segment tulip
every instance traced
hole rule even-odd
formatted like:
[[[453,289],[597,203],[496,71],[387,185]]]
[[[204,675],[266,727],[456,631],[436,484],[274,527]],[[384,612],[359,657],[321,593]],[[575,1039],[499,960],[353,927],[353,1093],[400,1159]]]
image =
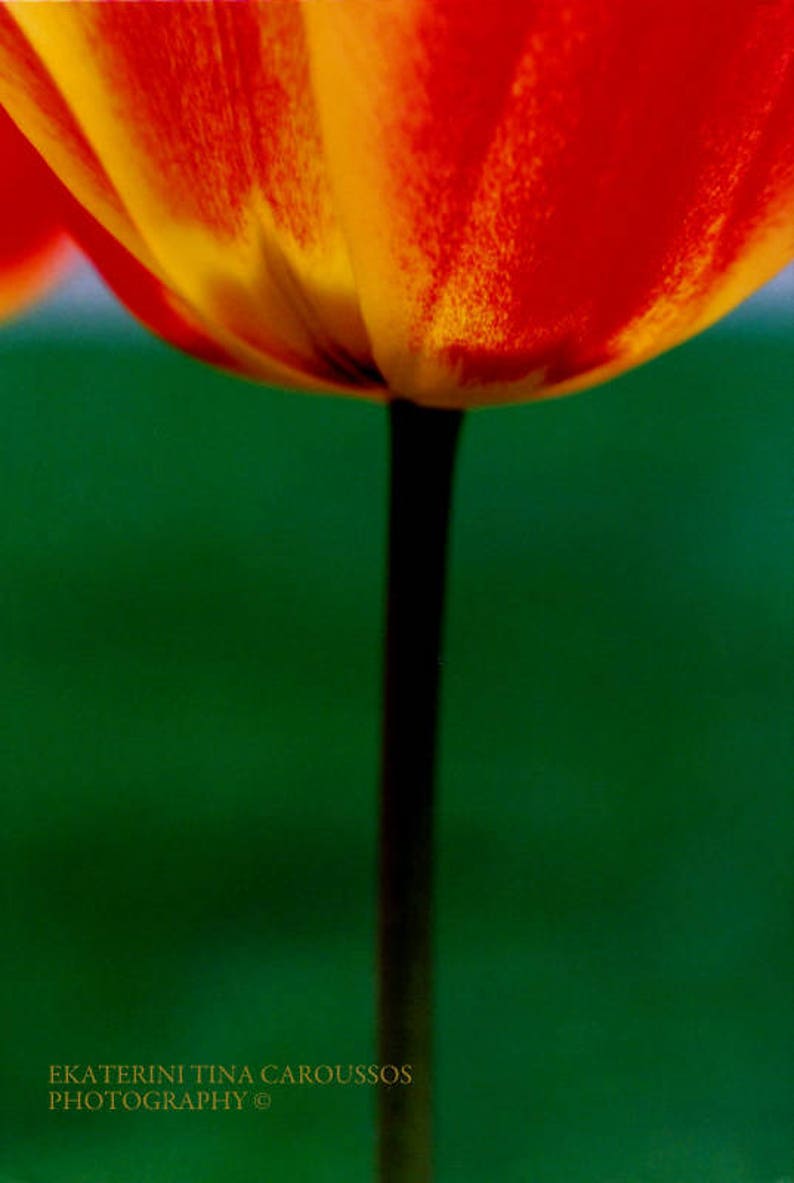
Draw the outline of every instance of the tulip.
[[[413,1063],[414,1085],[382,1095],[380,1170],[384,1183],[428,1183],[430,1168],[430,923],[433,767],[445,546],[452,468],[461,413],[465,408],[573,392],[617,375],[704,329],[794,258],[794,0],[360,0],[89,3],[20,1],[0,6],[0,99],[70,192],[69,227],[123,301],[160,335],[200,357],[266,383],[392,401],[392,499],[381,847],[380,1000],[382,1062]]]
[[[396,395],[437,407],[469,407],[572,391],[616,375],[708,326],[794,257],[794,3],[790,0],[567,0],[315,0],[142,3],[21,2],[4,4],[0,21],[0,98],[87,211],[77,218],[76,233],[125,302],[161,334],[193,352],[269,383],[384,398]]]
[[[59,210],[56,185],[49,170],[6,114],[0,110],[0,319],[15,313],[34,299],[60,274],[68,249]]]

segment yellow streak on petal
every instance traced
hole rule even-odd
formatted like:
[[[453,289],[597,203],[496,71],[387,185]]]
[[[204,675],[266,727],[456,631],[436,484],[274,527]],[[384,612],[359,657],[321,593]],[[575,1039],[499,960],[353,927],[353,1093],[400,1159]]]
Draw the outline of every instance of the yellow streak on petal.
[[[651,308],[626,328],[612,344],[619,355],[629,359],[628,364],[637,364],[701,332],[736,307],[754,291],[775,276],[794,256],[794,192],[785,203],[781,203],[781,213],[769,219],[746,247],[739,259],[725,271],[717,282],[705,280],[713,265],[720,225],[714,224],[697,259],[688,261],[686,274],[655,302]]]
[[[375,360],[394,391],[412,394],[403,366],[415,319],[415,294],[429,286],[430,264],[415,242],[409,208],[394,201],[395,181],[389,174],[383,145],[392,136],[391,117],[396,126],[404,122],[410,97],[403,94],[399,65],[425,0],[347,0],[343,3],[309,3],[302,5],[331,183],[337,200],[338,215],[350,252],[362,312]],[[394,55],[376,53],[375,46],[394,44]]]

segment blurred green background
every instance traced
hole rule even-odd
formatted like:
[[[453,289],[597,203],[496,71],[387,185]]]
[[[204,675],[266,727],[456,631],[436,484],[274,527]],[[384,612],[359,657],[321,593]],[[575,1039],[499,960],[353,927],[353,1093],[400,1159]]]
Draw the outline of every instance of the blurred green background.
[[[371,1180],[373,1097],[368,1089],[281,1088],[268,1114],[48,1114],[45,1102],[50,1062],[368,1063],[373,1058],[372,933],[386,442],[384,412],[375,406],[268,391],[225,378],[129,332],[115,340],[5,332],[0,339],[2,518],[0,525],[0,772],[6,797],[3,862],[8,919],[3,1011],[7,1033],[2,1108],[8,1131],[4,1183],[349,1183]],[[779,327],[732,328],[730,323],[609,387],[557,402],[475,414],[466,427],[460,459],[447,636],[439,838],[438,1183],[779,1183],[791,1174],[794,1080],[790,634],[794,580],[789,466],[794,341]]]

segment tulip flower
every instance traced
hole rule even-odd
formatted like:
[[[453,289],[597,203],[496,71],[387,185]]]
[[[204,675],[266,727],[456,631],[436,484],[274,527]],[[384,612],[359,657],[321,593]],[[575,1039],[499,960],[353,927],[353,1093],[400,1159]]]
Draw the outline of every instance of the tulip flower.
[[[706,327],[794,257],[794,6],[791,0],[654,0],[637,7],[622,0],[493,0],[355,0],[134,3],[21,2],[4,4],[0,21],[0,99],[85,208],[77,233],[121,297],[154,328],[183,347],[269,383],[464,408],[579,389],[621,372]]]
[[[37,296],[60,274],[68,249],[59,210],[57,188],[50,171],[7,115],[0,108],[0,319],[17,312]]]
[[[386,1093],[381,1116],[381,1176],[385,1183],[427,1183],[430,1177],[430,896],[437,673],[448,500],[457,433],[463,409],[576,391],[622,373],[708,326],[794,258],[794,0],[359,0],[91,3],[19,1],[0,6],[0,99],[72,195],[69,226],[121,299],[156,332],[200,357],[266,383],[392,401],[392,496],[385,725],[380,948],[381,1058],[415,1065],[412,1089]]]

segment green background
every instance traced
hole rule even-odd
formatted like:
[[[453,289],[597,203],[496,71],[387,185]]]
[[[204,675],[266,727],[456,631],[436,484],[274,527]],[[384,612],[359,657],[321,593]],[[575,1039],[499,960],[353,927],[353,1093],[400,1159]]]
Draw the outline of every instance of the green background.
[[[367,1088],[275,1088],[269,1114],[48,1114],[46,1072],[50,1062],[368,1063],[373,1057],[372,934],[386,442],[384,411],[368,404],[284,394],[228,379],[134,335],[80,341],[6,331],[0,340],[2,516],[0,527],[0,775],[5,786],[8,964],[1,1003],[7,1032],[2,1109],[9,1133],[5,1183],[353,1183],[371,1179],[373,1096]],[[792,527],[789,471],[794,343],[781,330],[727,325],[606,388],[557,402],[477,413],[466,426],[460,459],[447,633],[439,842],[438,1183],[775,1183],[792,1174],[790,1119],[794,1100],[791,742]]]

